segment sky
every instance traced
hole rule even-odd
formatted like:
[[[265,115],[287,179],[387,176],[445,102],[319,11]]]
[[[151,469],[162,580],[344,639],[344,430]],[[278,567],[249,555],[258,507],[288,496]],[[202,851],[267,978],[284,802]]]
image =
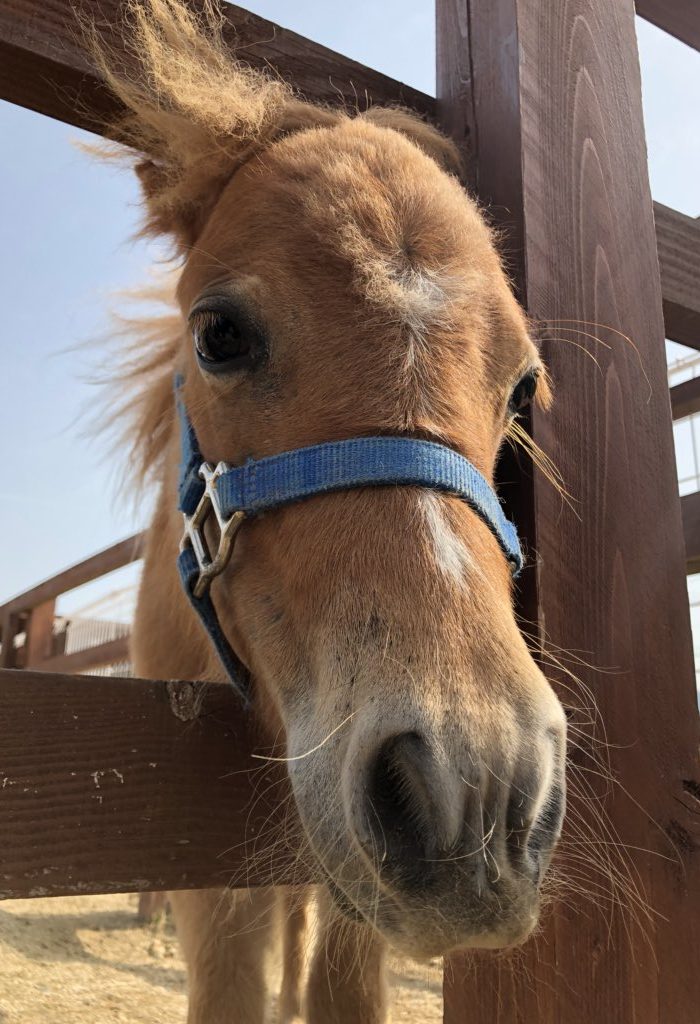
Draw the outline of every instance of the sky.
[[[105,417],[103,394],[91,382],[104,356],[110,309],[119,308],[116,292],[144,283],[164,251],[156,244],[132,240],[139,221],[137,188],[127,172],[97,162],[74,145],[91,138],[78,130],[6,103],[0,103],[0,219],[3,241],[0,247],[0,300],[2,304],[2,360],[0,372],[0,460],[3,467],[0,508],[0,601],[148,524],[148,507],[132,508],[120,492],[115,460],[104,441],[94,438],[91,422]],[[356,0],[352,5],[314,0],[256,0],[247,8],[426,92],[434,94],[434,45],[433,0]],[[691,215],[700,215],[700,54],[638,19],[638,28],[652,193],[656,199]],[[122,579],[134,578],[128,569]]]

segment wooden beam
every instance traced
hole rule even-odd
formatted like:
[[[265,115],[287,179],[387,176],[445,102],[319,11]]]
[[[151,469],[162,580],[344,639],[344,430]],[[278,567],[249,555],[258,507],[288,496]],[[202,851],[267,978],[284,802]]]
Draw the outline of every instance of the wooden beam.
[[[33,607],[28,616],[26,639],[24,646],[24,668],[35,667],[41,662],[51,657],[55,608],[55,599],[50,599]]]
[[[81,46],[76,10],[86,13],[118,48],[124,5],[118,0],[5,0],[0,5],[0,97],[79,127],[100,132],[118,110],[113,96],[106,90]],[[426,95],[231,4],[225,4],[226,37],[252,67],[271,69],[293,84],[306,98],[335,105],[404,104],[430,116],[434,110],[434,101]],[[192,7],[202,7],[201,0],[191,0]]]
[[[636,9],[638,14],[661,29],[669,33],[696,50],[700,49],[700,7],[697,0],[636,0]]]
[[[640,79],[632,3],[627,0],[580,0],[575,4],[506,0],[438,0],[438,31],[443,64],[438,69],[439,109],[460,102],[474,151],[481,200],[508,233],[505,247],[533,321],[552,327],[543,346],[556,386],[552,413],[533,411],[533,436],[557,464],[573,497],[573,510],[540,474],[534,476],[528,549],[535,552],[536,622],[544,652],[583,652],[573,667],[592,698],[575,697],[578,685],[545,654],[542,663],[580,726],[571,734],[570,807],[558,864],[564,899],[554,901],[541,933],[514,958],[454,958],[445,978],[445,1019],[448,1024],[525,1024],[531,1022],[650,1024],[694,1020],[700,1003],[700,977],[693,952],[700,941],[700,841],[697,708],[683,545],[664,350],[661,294],[642,120]],[[641,928],[614,904],[625,897],[610,881],[613,871],[626,872],[654,913],[649,925]],[[564,318],[573,326],[606,324],[635,341],[632,347],[612,330],[595,329],[609,347],[596,347],[596,363],[581,348],[557,341]],[[589,735],[598,705],[613,782],[607,783]],[[596,809],[609,820],[602,835]]]
[[[32,666],[44,672],[54,672],[68,674],[76,674],[86,672],[105,666],[128,662],[130,658],[130,637],[126,635],[88,648],[47,658],[38,663],[32,661]]]
[[[686,559],[686,571],[688,575],[700,572],[700,491],[682,496],[681,501],[681,507]]]
[[[700,350],[700,219],[691,217],[658,203],[654,203],[655,227],[661,277],[665,330],[667,338]]]
[[[700,412],[700,377],[695,377],[669,388],[673,420],[678,420]]]
[[[55,598],[67,592],[141,558],[144,552],[145,534],[135,534],[65,570],[13,598],[0,607],[0,619],[4,614],[24,612]]]
[[[2,838],[1,898],[193,888],[234,883],[257,884],[283,878],[284,852],[272,843],[282,823],[276,809],[288,794],[285,774],[250,757],[260,742],[232,689],[224,684],[172,683],[127,679],[50,675],[36,671],[0,671],[0,834]]]

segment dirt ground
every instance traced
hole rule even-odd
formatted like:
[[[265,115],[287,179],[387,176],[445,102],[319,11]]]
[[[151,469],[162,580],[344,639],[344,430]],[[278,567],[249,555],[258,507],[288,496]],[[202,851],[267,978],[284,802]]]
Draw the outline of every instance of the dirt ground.
[[[23,900],[0,903],[0,1024],[184,1024],[186,1012],[185,970],[170,920],[140,926],[136,920],[137,896],[116,895]],[[428,966],[392,965],[393,1024],[437,1024],[442,1020],[441,963],[437,961]]]

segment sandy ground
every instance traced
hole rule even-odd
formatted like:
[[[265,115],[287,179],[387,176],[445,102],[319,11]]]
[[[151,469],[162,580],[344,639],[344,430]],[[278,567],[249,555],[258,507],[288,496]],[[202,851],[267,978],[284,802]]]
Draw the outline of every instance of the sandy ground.
[[[24,900],[0,903],[0,1024],[184,1024],[186,1014],[185,971],[170,920],[140,926],[136,920],[137,897],[121,895]],[[393,1024],[438,1024],[442,1019],[441,964],[437,961],[426,967],[395,965],[392,970]]]

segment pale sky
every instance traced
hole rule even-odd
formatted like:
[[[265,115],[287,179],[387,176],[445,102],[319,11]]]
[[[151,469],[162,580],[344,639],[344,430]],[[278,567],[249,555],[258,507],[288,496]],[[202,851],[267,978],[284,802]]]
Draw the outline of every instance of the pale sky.
[[[130,510],[117,493],[113,461],[101,442],[90,441],[88,410],[100,417],[99,396],[87,380],[100,359],[113,292],[142,283],[159,252],[158,246],[128,241],[138,225],[136,185],[126,173],[96,163],[71,144],[86,136],[78,130],[1,102],[0,121],[3,155],[0,167],[0,198],[4,244],[0,250],[0,293],[4,336],[0,391],[0,459],[3,467],[0,509],[0,601],[147,524],[147,509]],[[434,92],[434,55],[433,0],[359,0],[351,4],[313,0],[256,0],[248,8],[427,92]],[[638,20],[652,191],[656,199],[694,216],[700,215],[700,54]]]

